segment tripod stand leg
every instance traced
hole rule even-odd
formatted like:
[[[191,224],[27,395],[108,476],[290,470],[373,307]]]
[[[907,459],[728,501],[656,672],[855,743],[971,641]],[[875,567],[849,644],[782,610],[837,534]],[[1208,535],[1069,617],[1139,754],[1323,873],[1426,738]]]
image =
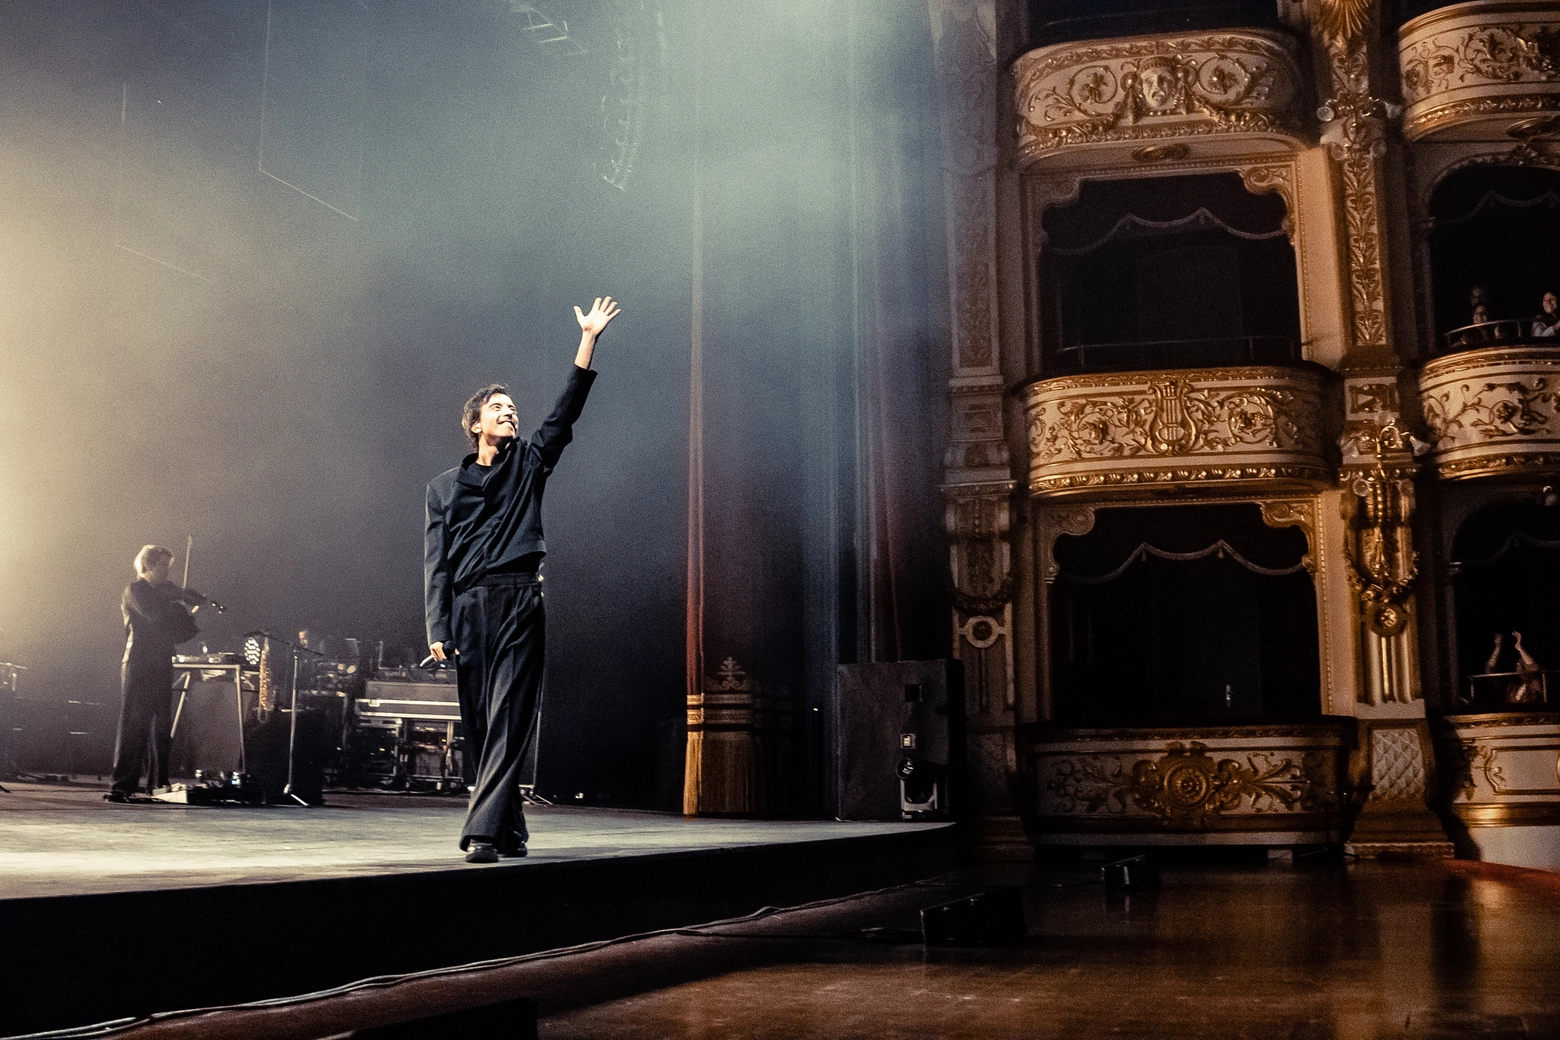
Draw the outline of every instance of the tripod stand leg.
[[[284,798],[290,798],[298,804],[306,806],[310,804],[293,792],[295,747],[298,711],[298,673],[299,655],[295,649],[293,656],[291,710],[288,751],[288,766],[287,781],[283,791]]]

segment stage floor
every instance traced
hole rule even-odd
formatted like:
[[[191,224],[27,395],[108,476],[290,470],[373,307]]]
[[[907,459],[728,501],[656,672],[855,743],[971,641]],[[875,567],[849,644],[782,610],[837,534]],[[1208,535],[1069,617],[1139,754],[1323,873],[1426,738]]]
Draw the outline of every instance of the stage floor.
[[[101,799],[106,788],[8,782],[0,798],[0,899],[163,890],[206,886],[423,873],[453,869],[516,870],[543,864],[865,837],[946,827],[940,824],[709,820],[646,811],[538,806],[527,810],[531,831],[530,856],[480,868],[464,864],[457,844],[466,802],[464,796],[329,792],[326,806],[207,807],[157,803],[109,804]]]

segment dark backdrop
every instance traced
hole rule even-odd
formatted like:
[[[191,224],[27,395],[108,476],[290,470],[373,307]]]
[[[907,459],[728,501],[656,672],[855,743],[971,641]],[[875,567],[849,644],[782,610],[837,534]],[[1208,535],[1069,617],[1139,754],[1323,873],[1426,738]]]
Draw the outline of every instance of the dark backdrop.
[[[456,415],[468,391],[492,379],[510,382],[523,415],[538,421],[561,384],[578,338],[570,306],[609,291],[626,306],[597,353],[602,375],[548,494],[550,663],[540,782],[549,792],[643,805],[653,800],[655,761],[674,757],[683,690],[693,129],[704,125],[702,182],[717,222],[706,227],[711,323],[722,351],[714,408],[732,452],[721,472],[773,547],[761,595],[731,604],[764,612],[742,630],[787,632],[775,650],[809,655],[785,680],[817,686],[854,647],[837,639],[854,580],[856,537],[850,516],[855,457],[851,194],[846,47],[850,6],[818,0],[789,5],[785,19],[723,3],[703,87],[691,77],[700,21],[693,0],[660,4],[665,75],[646,89],[646,137],[624,191],[599,177],[609,81],[612,3],[570,3],[586,53],[538,43],[504,0],[0,0],[0,645],[0,658],[28,665],[24,690],[34,697],[117,704],[118,598],[140,544],[195,545],[190,582],[227,603],[227,615],[203,620],[211,648],[232,648],[246,629],[315,630],[400,647],[421,646],[420,559],[423,484],[464,452]],[[897,31],[925,45],[924,17],[880,13],[865,51],[892,54]],[[918,401],[937,383],[916,340],[904,383]],[[930,469],[916,476],[928,531],[937,517]],[[883,79],[883,105],[919,104],[914,91],[892,100],[908,69]],[[718,99],[719,122],[699,114],[697,88]]]

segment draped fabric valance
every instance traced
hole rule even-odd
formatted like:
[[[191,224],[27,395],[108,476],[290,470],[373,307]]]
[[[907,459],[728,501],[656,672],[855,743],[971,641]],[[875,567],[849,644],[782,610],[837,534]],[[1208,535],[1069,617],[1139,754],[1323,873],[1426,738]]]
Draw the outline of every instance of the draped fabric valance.
[[[1460,216],[1440,219],[1436,222],[1439,227],[1455,227],[1472,222],[1482,217],[1499,216],[1519,216],[1535,210],[1560,210],[1560,193],[1551,190],[1532,198],[1511,198],[1495,190],[1491,190],[1480,197],[1471,210]]]
[[[1092,252],[1114,240],[1121,239],[1150,237],[1184,231],[1218,229],[1244,240],[1263,240],[1284,237],[1286,232],[1281,228],[1266,232],[1248,232],[1225,222],[1206,208],[1201,207],[1183,218],[1165,221],[1153,221],[1131,213],[1126,214],[1100,238],[1077,247],[1063,247],[1053,244],[1048,246],[1050,252],[1062,255],[1079,255]]]
[[[1060,576],[1065,580],[1085,584],[1105,584],[1122,576],[1135,564],[1150,557],[1176,562],[1192,562],[1214,557],[1221,560],[1228,559],[1249,571],[1263,576],[1278,577],[1296,573],[1305,568],[1303,561],[1288,567],[1270,568],[1262,566],[1246,558],[1221,539],[1213,544],[1201,550],[1187,553],[1173,553],[1146,543],[1140,544],[1121,565],[1109,573],[1095,577],[1064,573]]]
[[[1252,504],[1213,505],[1098,509],[1094,528],[1088,535],[1059,537],[1053,551],[1061,580],[1086,584],[1101,584],[1118,579],[1138,564],[1150,558],[1175,563],[1192,563],[1209,559],[1229,561],[1257,575],[1279,577],[1302,571],[1308,543],[1298,528],[1271,528],[1262,520],[1259,506]]]
[[[1560,171],[1533,167],[1478,166],[1453,172],[1435,189],[1430,208],[1436,228],[1452,228],[1481,219],[1498,218],[1520,218],[1527,213],[1560,210]]]
[[[1464,569],[1485,567],[1501,562],[1509,553],[1518,548],[1527,548],[1554,551],[1560,549],[1560,540],[1551,540],[1538,538],[1521,531],[1515,531],[1507,538],[1494,553],[1479,559],[1459,560],[1452,561],[1453,569],[1459,571]]]
[[[1078,201],[1071,206],[1049,210],[1043,219],[1047,251],[1068,256],[1089,252],[1122,238],[1177,234],[1189,231],[1220,230],[1246,240],[1283,237],[1286,206],[1281,196],[1271,193],[1258,195],[1247,191],[1237,173],[1181,177],[1154,178],[1126,181],[1091,181],[1084,184]]]

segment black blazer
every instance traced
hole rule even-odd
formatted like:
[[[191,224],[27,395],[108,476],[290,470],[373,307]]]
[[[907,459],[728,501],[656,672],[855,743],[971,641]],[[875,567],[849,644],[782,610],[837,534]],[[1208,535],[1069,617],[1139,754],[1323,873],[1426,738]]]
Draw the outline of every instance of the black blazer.
[[[178,597],[182,590],[172,583],[154,584],[143,578],[138,578],[123,592],[121,605],[126,637],[123,665],[128,672],[151,669],[159,672],[170,667],[175,645],[191,638],[199,631],[188,609]]]
[[[427,485],[425,524],[425,613],[428,642],[451,642],[452,599],[490,572],[531,553],[546,553],[540,510],[546,481],[572,436],[572,426],[578,419],[597,373],[574,366],[552,412],[526,442],[513,442],[502,450],[487,472],[475,464],[476,453],[467,455],[461,465],[439,475]]]

